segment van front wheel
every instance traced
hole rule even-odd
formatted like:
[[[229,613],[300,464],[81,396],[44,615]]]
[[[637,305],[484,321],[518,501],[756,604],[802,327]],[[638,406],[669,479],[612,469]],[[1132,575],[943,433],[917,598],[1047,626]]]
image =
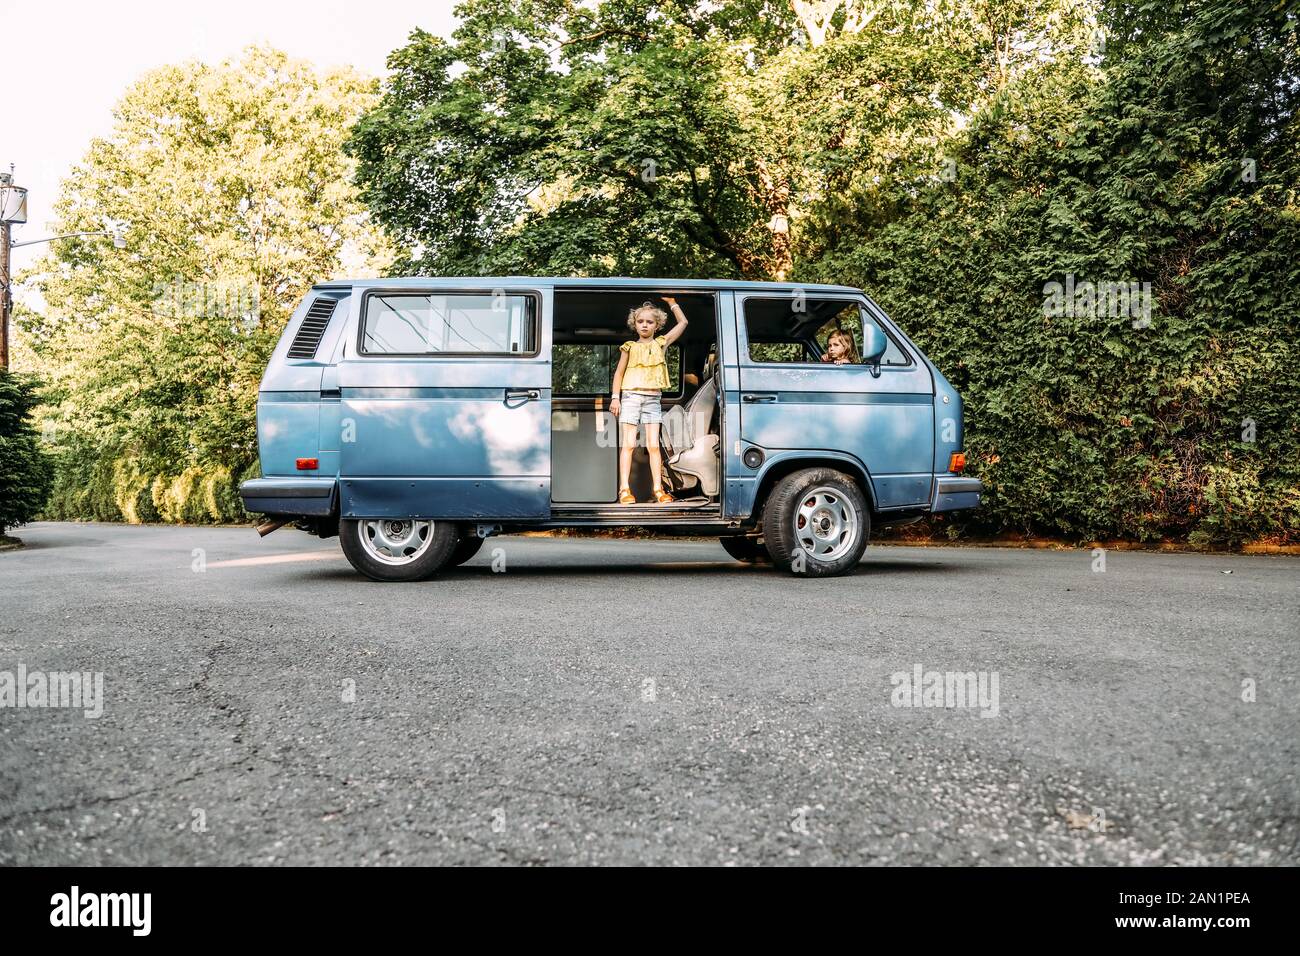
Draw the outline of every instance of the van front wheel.
[[[870,519],[864,496],[854,480],[844,473],[829,468],[809,468],[794,473],[781,480],[769,496],[763,510],[763,531],[767,548],[776,566],[792,573],[810,576],[833,576],[848,572],[858,565],[869,537]]]
[[[458,540],[457,529],[453,523],[404,519],[353,520],[348,519],[340,521],[340,539],[343,551],[355,570],[375,581],[388,582],[418,581],[432,576],[447,563]]]

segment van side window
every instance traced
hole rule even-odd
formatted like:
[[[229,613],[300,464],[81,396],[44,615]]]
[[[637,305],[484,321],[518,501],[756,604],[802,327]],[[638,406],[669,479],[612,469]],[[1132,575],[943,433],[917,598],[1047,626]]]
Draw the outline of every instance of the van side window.
[[[556,395],[606,395],[611,391],[613,375],[620,353],[617,345],[602,343],[580,343],[576,344],[556,344],[553,348],[553,390]],[[671,386],[664,394],[670,396],[680,394],[680,347],[673,343],[665,352]]]
[[[751,297],[744,301],[744,314],[751,361],[761,363],[820,363],[831,335],[838,330],[851,335],[856,356],[861,354],[863,321],[878,325],[858,302],[841,299],[804,297],[782,298]],[[880,364],[904,366],[911,364],[910,358],[886,332],[888,346]]]
[[[827,351],[828,340],[833,332],[840,329],[852,337],[857,355],[861,354],[863,339],[862,329],[864,322],[880,327],[878,322],[855,302],[842,309],[818,331],[816,338],[823,354]],[[887,348],[881,359],[881,366],[905,366],[912,363],[894,340],[886,333]]]
[[[536,320],[533,296],[519,294],[425,293],[394,292],[367,295],[362,327],[361,351],[366,354],[531,354],[536,352]]]

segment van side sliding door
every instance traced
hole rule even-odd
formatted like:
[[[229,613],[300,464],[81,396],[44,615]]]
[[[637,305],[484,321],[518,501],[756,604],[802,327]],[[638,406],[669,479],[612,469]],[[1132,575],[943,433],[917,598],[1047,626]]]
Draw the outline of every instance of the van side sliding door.
[[[502,288],[376,288],[361,297],[356,335],[338,369],[341,407],[340,505],[342,518],[543,519],[550,516],[551,370],[551,288],[510,286]]]

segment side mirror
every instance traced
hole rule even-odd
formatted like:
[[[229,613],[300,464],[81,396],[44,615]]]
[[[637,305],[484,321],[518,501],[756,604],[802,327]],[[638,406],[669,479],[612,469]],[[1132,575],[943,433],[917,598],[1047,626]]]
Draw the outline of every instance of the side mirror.
[[[872,367],[873,374],[878,376],[880,371],[880,362],[890,342],[884,332],[873,322],[863,321],[863,348],[862,359],[863,363]]]

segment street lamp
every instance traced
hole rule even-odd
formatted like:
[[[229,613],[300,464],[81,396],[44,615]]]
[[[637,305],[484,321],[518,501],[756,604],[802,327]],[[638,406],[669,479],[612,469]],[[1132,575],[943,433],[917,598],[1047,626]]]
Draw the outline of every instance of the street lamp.
[[[9,370],[9,319],[12,307],[10,252],[14,248],[52,242],[67,238],[91,236],[111,236],[114,248],[125,249],[127,222],[111,221],[109,230],[85,231],[14,243],[11,238],[11,226],[27,223],[27,189],[13,184],[13,164],[8,173],[0,172],[0,370]]]
[[[83,231],[21,242],[10,242],[9,248],[16,248],[55,241],[68,238],[94,236],[112,236],[114,248],[121,249],[126,247],[125,235],[127,224],[123,223],[116,223],[110,230]]]
[[[9,173],[0,173],[0,222],[7,224],[22,224],[27,222],[27,192],[26,188],[13,185],[12,165]]]

